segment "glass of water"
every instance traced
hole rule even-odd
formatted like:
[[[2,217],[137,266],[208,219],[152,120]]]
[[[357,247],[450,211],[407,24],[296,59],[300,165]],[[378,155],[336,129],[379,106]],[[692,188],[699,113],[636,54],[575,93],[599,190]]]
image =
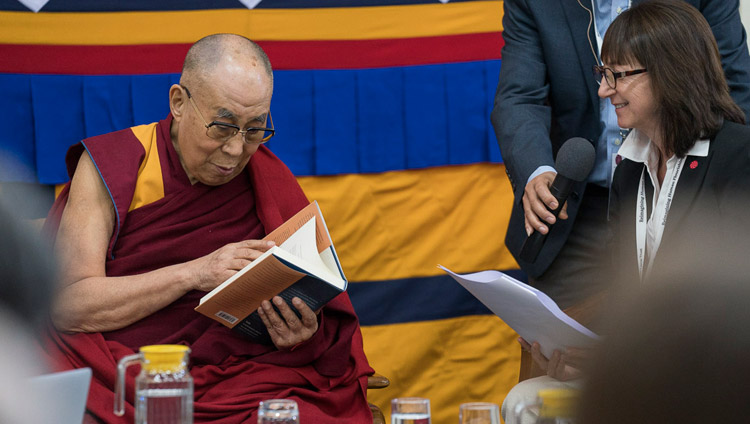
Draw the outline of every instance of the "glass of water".
[[[295,401],[287,399],[272,399],[270,400],[265,400],[260,402],[258,410],[258,424],[278,424],[282,423],[287,424],[300,424],[298,406]]]
[[[396,398],[391,400],[391,424],[431,424],[430,413],[430,404],[429,399],[412,397]]]
[[[471,402],[461,404],[459,411],[459,424],[500,424],[499,413],[499,408],[497,404],[485,402]]]

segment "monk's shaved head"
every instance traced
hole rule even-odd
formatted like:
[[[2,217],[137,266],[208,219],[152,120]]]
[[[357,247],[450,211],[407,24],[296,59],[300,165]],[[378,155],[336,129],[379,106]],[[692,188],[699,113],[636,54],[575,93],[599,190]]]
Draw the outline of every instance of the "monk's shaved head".
[[[181,164],[191,182],[215,186],[225,184],[241,173],[254,153],[259,149],[260,143],[247,143],[246,130],[242,130],[243,138],[218,136],[210,129],[212,125],[233,126],[237,128],[257,128],[271,125],[270,106],[273,93],[273,76],[269,59],[258,45],[245,37],[233,34],[215,34],[200,39],[189,49],[184,62],[180,83],[171,85],[169,93],[171,114],[173,119],[170,130],[173,145],[180,159]]]
[[[244,36],[233,34],[214,34],[202,38],[192,45],[187,54],[182,69],[181,83],[190,83],[197,79],[206,81],[211,73],[222,60],[232,59],[238,61],[259,62],[272,82],[273,76],[271,64],[267,56],[260,46]]]

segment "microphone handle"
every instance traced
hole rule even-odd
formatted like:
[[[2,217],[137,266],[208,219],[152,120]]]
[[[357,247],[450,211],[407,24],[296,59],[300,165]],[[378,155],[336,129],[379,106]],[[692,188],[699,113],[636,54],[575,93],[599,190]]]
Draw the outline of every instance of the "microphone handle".
[[[546,208],[557,218],[559,213],[573,188],[575,182],[558,174],[550,187],[550,191],[558,202],[558,207],[554,209]],[[520,259],[528,263],[534,263],[544,244],[547,235],[534,230],[530,236],[528,236],[522,247],[521,251],[519,255]],[[551,231],[552,224],[547,224],[549,230],[547,234]]]
[[[522,247],[520,254],[520,259],[526,262],[531,263],[535,262],[546,239],[547,234],[542,234],[535,229],[530,236],[528,236]],[[547,208],[551,212],[557,217],[563,203],[558,200],[559,206],[554,210]],[[549,229],[551,230],[551,225],[547,224]]]

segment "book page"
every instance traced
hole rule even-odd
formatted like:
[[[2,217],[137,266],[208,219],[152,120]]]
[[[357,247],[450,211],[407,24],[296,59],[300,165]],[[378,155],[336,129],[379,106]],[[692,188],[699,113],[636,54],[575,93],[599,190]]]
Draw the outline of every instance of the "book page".
[[[454,273],[446,268],[439,266],[529,343],[539,342],[543,354],[549,358],[555,349],[563,351],[567,347],[587,347],[593,345],[600,337],[563,312],[554,301],[542,292],[499,271],[485,271],[462,275]]]
[[[320,253],[320,256],[327,269],[329,269],[333,274],[338,275],[343,279],[345,278],[336,258],[335,253],[332,246]]]
[[[284,250],[308,262],[315,264],[321,262],[316,243],[316,220],[312,216],[304,225],[286,239],[279,247]]]
[[[300,270],[313,275],[338,287],[343,288],[346,286],[346,282],[337,270],[332,270],[323,260],[317,251],[315,243],[315,228],[316,220],[310,218],[310,221],[284,242],[280,248],[274,251],[275,256],[289,263],[289,265],[300,268]]]
[[[314,217],[316,222],[315,231],[317,250],[321,252],[331,246],[332,242],[320,210],[316,200],[308,205],[283,224],[262,239],[273,241],[279,246],[283,243],[312,218]]]

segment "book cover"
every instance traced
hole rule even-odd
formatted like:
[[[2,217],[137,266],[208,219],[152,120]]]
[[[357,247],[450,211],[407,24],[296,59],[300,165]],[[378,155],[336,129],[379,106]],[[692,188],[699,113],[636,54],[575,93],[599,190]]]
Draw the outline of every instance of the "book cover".
[[[346,290],[348,283],[344,275],[317,202],[313,202],[263,239],[275,241],[276,245],[201,298],[195,310],[259,343],[271,344],[271,339],[257,311],[262,301],[278,295],[287,302],[292,310],[297,312],[291,303],[292,297],[299,297],[315,312],[340,293]]]

